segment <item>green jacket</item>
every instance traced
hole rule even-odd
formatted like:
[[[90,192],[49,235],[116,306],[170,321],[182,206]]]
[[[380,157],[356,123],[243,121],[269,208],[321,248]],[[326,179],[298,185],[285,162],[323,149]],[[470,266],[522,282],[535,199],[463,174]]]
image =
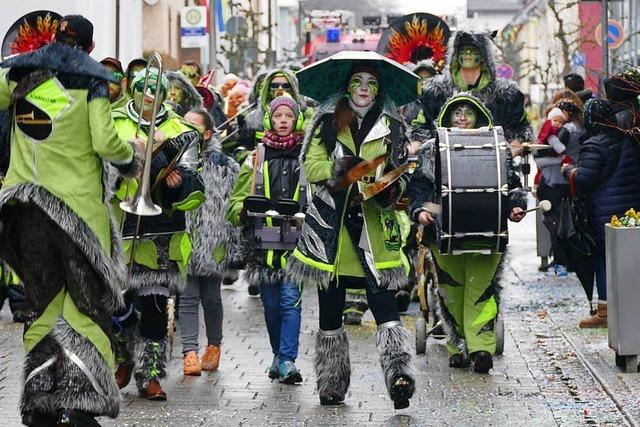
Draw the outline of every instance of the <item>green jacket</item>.
[[[172,111],[165,108],[166,112],[156,128],[158,132],[162,132],[168,140],[152,164],[151,179],[151,187],[156,182],[156,178],[184,144],[193,143],[193,146],[186,150],[178,164],[183,180],[181,186],[170,191],[163,183],[159,183],[152,195],[154,201],[162,207],[163,213],[156,217],[143,218],[142,233],[158,233],[173,232],[169,241],[169,259],[176,262],[181,273],[186,274],[191,248],[190,238],[185,229],[184,212],[196,209],[204,202],[204,188],[198,174],[199,159],[198,150],[200,136],[196,128]],[[157,247],[155,238],[142,238],[137,244],[134,261],[138,264],[157,271],[163,263],[162,256],[163,251]],[[128,115],[126,106],[113,111],[113,117],[119,137],[123,140],[133,140],[138,124]],[[127,198],[127,187],[130,197],[134,195],[138,185],[137,179],[121,181],[115,194],[114,205],[116,214],[121,222],[122,212],[119,207],[119,202]],[[135,219],[131,216],[127,216],[123,232],[124,236],[133,234]],[[131,246],[130,241],[124,241],[126,259],[130,258]],[[147,136],[143,125],[139,136],[146,140]]]
[[[322,127],[332,123],[332,113],[320,108],[303,149],[304,170],[309,182],[316,185],[316,191],[307,212],[307,216],[298,245],[290,259],[288,273],[291,279],[297,282],[312,282],[324,288],[337,276],[365,277],[374,281],[377,286],[392,289],[403,286],[406,281],[401,249],[402,242],[399,221],[395,210],[382,208],[373,198],[362,203],[361,209],[364,219],[364,227],[358,242],[353,242],[344,224],[350,198],[364,188],[365,182],[354,183],[348,190],[332,195],[323,183],[331,178],[335,158],[346,154],[355,155],[369,161],[380,155],[391,151],[393,145],[404,147],[406,140],[403,122],[389,109],[383,109],[357,151],[350,128],[337,134],[335,148],[331,153],[327,148],[331,141],[324,141]],[[390,158],[370,174],[369,180],[377,179],[384,174],[385,169],[397,167]],[[358,255],[355,244],[363,249],[367,259],[365,264]],[[391,130],[394,126],[402,130],[395,136],[398,140],[392,141]],[[351,191],[356,184],[358,191]]]

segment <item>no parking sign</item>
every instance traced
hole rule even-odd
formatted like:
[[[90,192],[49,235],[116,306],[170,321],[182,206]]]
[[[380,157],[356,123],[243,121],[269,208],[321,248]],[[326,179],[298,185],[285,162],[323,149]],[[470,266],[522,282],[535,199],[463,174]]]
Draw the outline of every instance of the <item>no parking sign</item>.
[[[610,19],[608,22],[608,34],[607,39],[608,45],[610,49],[617,49],[623,43],[625,34],[624,29],[621,23],[617,20]],[[598,24],[595,30],[595,39],[598,44],[601,45],[601,24]]]

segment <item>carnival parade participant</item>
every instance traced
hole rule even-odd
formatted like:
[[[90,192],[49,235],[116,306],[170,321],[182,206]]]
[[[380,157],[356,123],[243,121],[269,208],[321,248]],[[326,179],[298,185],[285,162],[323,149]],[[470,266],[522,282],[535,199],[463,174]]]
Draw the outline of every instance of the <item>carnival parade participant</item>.
[[[296,77],[287,70],[283,69],[275,69],[268,74],[261,83],[262,89],[259,95],[258,104],[257,108],[247,114],[241,127],[234,150],[238,147],[242,147],[246,150],[252,150],[257,143],[261,141],[264,135],[264,116],[268,109],[269,103],[277,97],[287,94],[292,97],[299,106],[301,105],[298,84]],[[241,161],[245,159],[247,151],[236,155],[236,160]],[[228,154],[232,147],[226,148]]]
[[[109,97],[112,109],[120,108],[125,105],[128,100],[125,91],[125,86],[124,73],[121,62],[115,58],[109,57],[105,57],[100,63],[113,73],[114,78],[118,83],[109,82]]]
[[[124,221],[123,232],[127,259],[132,261],[130,287],[136,298],[136,308],[140,311],[139,340],[136,344],[135,367],[134,373],[139,393],[148,400],[166,400],[166,394],[161,388],[160,379],[166,376],[165,366],[167,346],[167,300],[172,293],[177,293],[184,287],[191,247],[188,234],[185,230],[185,213],[199,207],[204,201],[203,187],[197,171],[199,161],[198,146],[202,138],[196,127],[187,122],[165,106],[163,102],[167,95],[168,85],[167,79],[158,73],[158,68],[149,67],[149,90],[155,94],[156,85],[161,85],[161,96],[154,139],[157,146],[151,167],[152,198],[162,209],[161,215],[141,218],[139,231],[137,227],[137,217],[128,214],[120,221]],[[114,121],[119,137],[124,141],[136,134],[137,124],[141,118],[140,136],[146,139],[150,123],[152,99],[143,93],[146,72],[140,72],[134,77],[132,88],[133,99],[124,107],[113,112]],[[126,331],[136,324],[130,319],[136,312],[130,308],[116,315],[119,325],[126,325],[120,333],[125,337],[132,335]],[[115,195],[117,200],[123,200],[135,194],[136,181],[122,181]],[[122,368],[116,374],[121,389],[129,382],[131,365],[130,361],[122,360]],[[134,248],[132,238],[138,233]]]
[[[166,103],[170,105],[175,113],[183,118],[187,112],[193,109],[201,109],[203,106],[203,102],[202,97],[188,79],[180,72],[166,71],[165,75],[168,81],[168,90]]]
[[[11,139],[11,160],[0,194],[1,244],[0,255],[24,282],[26,296],[26,318],[24,340],[26,357],[21,405],[22,422],[29,426],[70,425],[99,426],[93,417],[105,415],[114,418],[118,415],[120,395],[113,379],[114,354],[110,326],[110,314],[123,306],[121,288],[126,274],[118,232],[112,221],[107,205],[102,160],[111,161],[125,175],[134,176],[141,170],[142,148],[132,137],[122,141],[117,136],[110,113],[108,82],[115,82],[114,75],[87,55],[93,48],[93,25],[82,16],[72,15],[61,18],[53,43],[34,51],[4,61],[0,85],[0,108],[13,110],[13,131]]]
[[[247,196],[262,196],[273,203],[284,199],[293,200],[298,206],[298,211],[306,205],[306,183],[298,161],[302,142],[302,117],[297,103],[291,97],[281,96],[274,99],[269,105],[264,116],[265,133],[262,141],[246,160],[242,167],[232,195],[227,217],[233,224],[244,227],[246,231],[255,235],[246,239],[248,251],[245,279],[250,284],[259,286],[269,338],[273,353],[273,360],[268,372],[269,378],[279,378],[280,382],[291,384],[302,382],[302,377],[295,364],[298,354],[301,319],[301,283],[285,279],[283,274],[288,254],[288,250],[263,249],[256,233],[255,220],[247,215]],[[259,220],[270,227],[276,221],[288,221],[284,219],[273,220],[267,218]]]
[[[448,338],[449,366],[459,368],[468,367],[470,360],[474,362],[474,372],[487,373],[492,368],[496,345],[495,321],[498,314],[499,294],[499,275],[503,254],[495,251],[489,254],[477,253],[441,254],[437,246],[432,245],[431,249],[436,263],[439,283],[439,316],[444,320]],[[436,206],[442,206],[442,184],[439,158],[440,154],[439,141],[433,140],[422,149],[417,167],[411,178],[408,191],[411,204],[410,211],[414,222],[430,227],[436,227],[436,217],[439,213]],[[460,93],[445,104],[438,118],[438,127],[472,129],[493,125],[491,113],[478,99],[467,93]],[[520,190],[520,180],[512,165],[510,150],[506,150],[505,164],[501,165],[507,172],[509,200],[504,213],[512,221],[519,222],[525,216],[526,196]],[[468,242],[468,249],[476,249],[481,243]],[[433,237],[437,240],[439,236],[436,229]],[[471,214],[454,212],[453,215]]]
[[[343,402],[350,383],[350,365],[348,339],[342,324],[346,288],[364,288],[370,308],[378,326],[376,341],[387,389],[396,409],[407,408],[415,387],[409,335],[401,323],[394,295],[408,280],[402,263],[400,226],[393,207],[404,191],[405,182],[400,179],[372,198],[359,203],[353,202],[366,183],[372,183],[382,175],[383,171],[398,167],[403,159],[407,142],[403,121],[395,112],[396,108],[390,95],[395,87],[390,75],[400,80],[403,72],[407,74],[410,87],[416,88],[417,79],[398,65],[386,74],[388,80],[380,81],[379,67],[390,64],[371,52],[372,60],[360,62],[356,59],[345,58],[343,63],[337,60],[331,65],[350,67],[331,88],[328,83],[308,78],[335,91],[319,105],[306,138],[301,157],[307,178],[316,188],[298,244],[287,265],[287,275],[293,281],[318,286],[319,312],[319,330],[317,335],[315,365],[321,405],[337,405]],[[345,177],[354,166],[377,158],[383,152],[390,156],[356,183],[342,187]],[[312,75],[312,66],[298,74]],[[318,76],[327,70],[317,67]]]
[[[503,127],[506,139],[510,142],[516,140],[522,142],[533,140],[524,105],[524,97],[515,82],[496,77],[494,53],[492,51],[492,34],[477,33],[462,31],[457,31],[449,40],[447,67],[442,74],[432,78],[426,82],[421,99],[426,127],[431,133],[435,132],[435,126],[438,115],[446,101],[453,96],[461,92],[469,92],[480,100],[489,110],[492,114],[494,124]]]
[[[212,137],[214,126],[212,118],[205,109],[192,110],[184,116],[187,121],[203,129],[204,144],[200,175],[204,185],[206,200],[200,208],[187,214],[187,226],[192,242],[192,251],[189,263],[189,273],[187,277],[187,285],[180,295],[179,306],[184,375],[200,375],[201,370],[208,371],[217,370],[220,360],[220,348],[222,337],[223,311],[221,296],[221,277],[224,271],[230,249],[236,247],[231,244],[231,239],[239,240],[239,231],[224,218],[239,168],[236,162],[223,154],[219,146]],[[203,307],[207,344],[202,359],[198,359],[198,344],[199,322],[198,306],[201,301]]]

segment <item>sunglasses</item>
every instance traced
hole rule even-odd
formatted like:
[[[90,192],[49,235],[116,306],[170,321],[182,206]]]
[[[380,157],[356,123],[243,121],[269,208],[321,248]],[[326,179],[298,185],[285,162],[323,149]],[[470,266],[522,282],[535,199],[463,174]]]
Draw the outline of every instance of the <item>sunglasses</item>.
[[[135,84],[134,89],[137,91],[142,92],[144,89],[144,81],[140,81]],[[155,83],[150,82],[147,89],[151,91],[151,93],[155,94],[157,88],[157,84]],[[161,87],[161,92],[165,94],[165,92]]]
[[[273,89],[280,89],[278,88],[285,89],[291,89],[291,84],[289,83],[272,83],[274,82],[270,83],[270,88]]]
[[[120,81],[124,78],[124,74],[120,72],[116,71],[114,71],[113,74],[114,78],[119,81]]]

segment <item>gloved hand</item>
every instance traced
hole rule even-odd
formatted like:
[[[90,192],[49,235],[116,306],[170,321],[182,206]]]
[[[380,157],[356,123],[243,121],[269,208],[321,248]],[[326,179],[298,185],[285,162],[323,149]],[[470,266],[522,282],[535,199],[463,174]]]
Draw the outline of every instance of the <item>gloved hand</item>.
[[[380,192],[373,197],[377,204],[384,209],[389,209],[398,202],[402,194],[403,187],[400,181],[396,181]]]
[[[338,191],[344,187],[344,183],[350,170],[359,163],[363,161],[363,159],[357,156],[344,156],[340,158],[335,160],[334,163],[332,173],[332,177],[327,181],[326,185],[332,192]]]

